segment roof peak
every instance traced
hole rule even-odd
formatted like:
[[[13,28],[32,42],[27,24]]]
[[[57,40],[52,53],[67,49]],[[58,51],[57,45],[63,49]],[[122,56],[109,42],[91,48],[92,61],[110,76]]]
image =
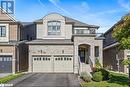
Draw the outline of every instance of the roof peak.
[[[74,23],[74,27],[75,26],[79,27],[77,26],[82,27],[88,27],[99,28],[99,26],[93,25],[88,24],[80,21],[76,19],[74,19],[70,17],[64,16],[58,13],[54,12],[50,13],[46,15],[41,19],[34,21],[35,23],[42,22],[44,17],[48,16],[52,14],[57,14],[65,18],[65,21],[69,23]]]

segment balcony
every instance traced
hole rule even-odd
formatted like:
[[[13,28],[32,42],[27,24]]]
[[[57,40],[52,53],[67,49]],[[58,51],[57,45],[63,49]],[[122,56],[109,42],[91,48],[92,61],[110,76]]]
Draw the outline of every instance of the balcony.
[[[96,38],[100,38],[98,37],[103,38],[104,38],[103,35],[103,33],[96,33],[96,30],[94,29],[89,30],[91,29],[74,29],[74,31],[73,35],[79,35],[84,36],[82,35],[95,36]]]

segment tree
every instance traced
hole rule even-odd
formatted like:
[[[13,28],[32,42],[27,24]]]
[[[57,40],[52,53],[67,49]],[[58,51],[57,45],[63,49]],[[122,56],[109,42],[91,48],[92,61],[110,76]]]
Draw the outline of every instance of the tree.
[[[119,43],[119,49],[122,50],[130,50],[130,14],[125,15],[127,16],[122,17],[122,18],[114,27],[112,37],[113,35],[113,39],[114,37]],[[125,58],[127,59],[124,59],[122,63],[125,65],[129,65],[129,80],[130,78],[130,58]],[[129,81],[129,87],[130,87],[130,79]]]
[[[113,33],[112,34],[113,38],[117,40],[118,43],[119,41],[119,50],[130,50],[130,14],[125,15],[127,16],[122,17],[122,19],[114,26]],[[126,65],[130,64],[130,59],[125,59],[123,62],[124,65]]]
[[[117,40],[117,42],[121,43],[120,44],[119,47],[120,51],[122,49],[123,50],[128,49],[126,50],[130,50],[130,14],[128,14],[122,18],[114,27],[112,37],[113,35],[113,38]]]

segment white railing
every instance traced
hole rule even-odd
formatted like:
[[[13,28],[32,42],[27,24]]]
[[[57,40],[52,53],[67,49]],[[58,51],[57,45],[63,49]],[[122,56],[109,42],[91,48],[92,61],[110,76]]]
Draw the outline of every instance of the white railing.
[[[91,31],[93,30],[83,29],[75,29],[73,35],[95,35],[97,37],[103,37],[103,33],[98,33],[94,31],[96,30]]]
[[[93,63],[89,55],[88,59],[89,57],[89,63],[91,68],[93,68]]]
[[[78,74],[82,73],[81,72],[81,63],[80,56],[78,56]]]
[[[82,71],[83,66],[82,65],[80,58],[80,56],[78,56],[78,73],[79,75]],[[88,63],[92,70],[93,66],[93,63],[90,57],[88,55]],[[84,64],[85,64],[85,63],[84,62]],[[86,63],[86,65],[87,65],[87,64]]]
[[[95,34],[95,31],[90,30],[86,29],[75,29],[74,32],[74,34]]]

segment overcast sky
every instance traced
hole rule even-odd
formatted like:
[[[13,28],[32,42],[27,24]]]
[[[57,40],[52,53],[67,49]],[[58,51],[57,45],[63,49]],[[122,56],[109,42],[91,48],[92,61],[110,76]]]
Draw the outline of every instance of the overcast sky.
[[[15,15],[16,19],[20,21],[24,21],[28,22],[33,21],[39,19],[43,17],[47,14],[54,12],[62,14],[62,15],[70,17],[89,24],[99,25],[100,27],[98,31],[103,33],[107,30],[114,24],[118,21],[119,21],[121,17],[130,12],[130,0],[15,0]]]

